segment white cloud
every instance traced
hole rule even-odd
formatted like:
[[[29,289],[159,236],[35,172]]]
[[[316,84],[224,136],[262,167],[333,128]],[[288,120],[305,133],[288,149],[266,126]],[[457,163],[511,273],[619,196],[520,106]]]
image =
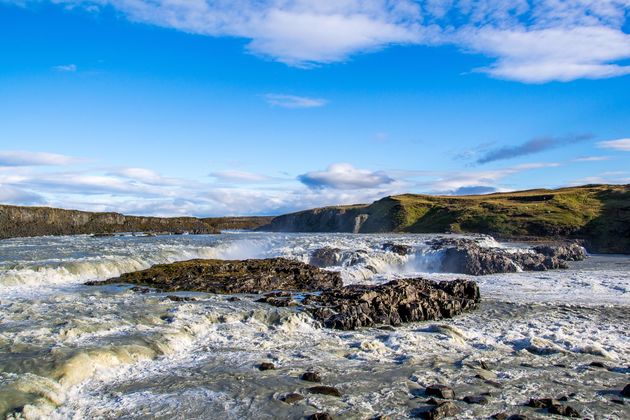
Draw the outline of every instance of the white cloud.
[[[630,138],[621,139],[599,142],[598,145],[599,147],[608,149],[612,149],[622,151],[626,151],[626,152],[630,151]]]
[[[246,171],[236,170],[225,170],[223,171],[218,171],[212,172],[208,175],[222,182],[243,183],[257,183],[269,181],[273,180],[274,178],[261,174]]]
[[[45,202],[44,198],[40,195],[35,193],[12,187],[0,184],[0,203],[4,204],[27,205],[43,204]]]
[[[59,154],[40,152],[18,151],[0,151],[0,166],[55,166],[68,165],[80,162],[81,159],[69,156]]]
[[[385,173],[381,171],[374,171],[356,168],[350,164],[346,163],[338,163],[330,165],[325,171],[317,171],[309,172],[299,176],[298,179],[305,185],[311,188],[330,188],[343,190],[347,189],[372,188],[377,188],[387,184],[391,184],[395,181]]]
[[[609,160],[612,158],[609,156],[584,156],[586,157],[581,157],[573,159],[574,162],[589,162],[604,161]]]
[[[324,106],[327,102],[325,99],[308,97],[282,94],[267,94],[263,96],[268,103],[273,106],[277,106],[285,108],[311,108]]]
[[[65,65],[58,65],[53,67],[53,68],[55,71],[64,72],[76,72],[77,70],[77,66],[74,64],[69,64]]]
[[[303,67],[346,60],[353,55],[376,50],[392,45],[431,45],[452,44],[467,52],[480,53],[495,59],[493,63],[481,70],[493,77],[531,83],[574,80],[581,78],[597,79],[629,74],[630,66],[619,63],[630,57],[630,39],[623,29],[627,22],[630,3],[626,0],[518,0],[506,1],[484,0],[317,0],[205,0],[183,1],[159,0],[53,0],[68,7],[81,7],[93,12],[111,5],[131,20],[209,36],[228,36],[248,39],[248,51],[294,66]],[[75,65],[66,65],[68,70],[77,70]]]

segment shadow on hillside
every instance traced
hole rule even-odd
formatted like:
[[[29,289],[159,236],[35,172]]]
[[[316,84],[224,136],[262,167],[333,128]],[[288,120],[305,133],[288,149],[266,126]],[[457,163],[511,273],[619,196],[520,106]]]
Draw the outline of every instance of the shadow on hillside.
[[[597,198],[604,204],[600,215],[588,223],[578,232],[577,236],[584,237],[587,241],[587,246],[589,251],[597,253],[630,253],[630,190],[624,191],[603,191],[597,194]]]

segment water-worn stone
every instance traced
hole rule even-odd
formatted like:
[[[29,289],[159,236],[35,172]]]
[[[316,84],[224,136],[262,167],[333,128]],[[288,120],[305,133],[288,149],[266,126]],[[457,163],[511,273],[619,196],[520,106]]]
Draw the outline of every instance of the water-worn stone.
[[[465,311],[477,308],[480,297],[478,286],[475,282],[467,280],[456,280],[448,282],[436,282],[420,278],[395,280],[381,285],[352,285],[337,289],[326,290],[320,294],[307,296],[303,303],[315,318],[319,320],[327,327],[344,330],[351,330],[362,327],[371,327],[384,324],[398,326],[403,323],[450,318]]]
[[[304,291],[318,291],[331,288],[337,288],[342,286],[342,281],[339,273],[326,271],[301,262],[280,258],[271,259],[229,260],[201,259],[156,265],[146,270],[126,274],[101,282],[87,282],[88,285],[95,285],[117,283],[126,283],[146,285],[168,291],[195,291],[225,294],[252,293],[262,293],[277,290]]]
[[[468,238],[439,238],[429,242],[435,250],[443,250],[444,254],[441,270],[447,272],[475,275],[516,272],[520,270],[527,271],[544,271],[550,269],[568,268],[567,261],[578,261],[586,258],[586,252],[582,246],[574,242],[549,245],[540,245],[521,252],[510,252],[505,249],[481,246],[476,240]]]
[[[555,404],[548,408],[548,412],[551,414],[557,414],[562,416],[575,418],[580,417],[580,413],[572,407],[567,405]]]
[[[303,380],[310,382],[321,382],[321,377],[317,372],[309,371],[304,373],[299,378]]]
[[[434,420],[441,419],[445,417],[450,417],[455,416],[459,413],[459,409],[457,407],[453,402],[448,401],[440,404],[430,409],[418,412],[418,416],[427,420]]]
[[[382,244],[382,249],[386,251],[392,252],[402,256],[407,255],[409,255],[413,253],[413,247],[412,247],[408,245],[397,244],[389,242]]]
[[[273,363],[269,362],[263,362],[259,364],[258,368],[260,371],[273,370],[275,369],[275,365]]]
[[[558,405],[559,403],[556,399],[548,398],[531,398],[526,405],[530,407],[537,408],[548,408],[554,405]]]
[[[432,396],[444,399],[455,399],[455,394],[453,389],[444,385],[436,384],[430,386],[425,389],[425,394],[428,396]]]
[[[307,417],[308,420],[331,420],[334,418],[328,413],[324,412],[320,412],[318,413],[314,413]]]
[[[315,394],[319,394],[331,396],[340,397],[342,396],[341,392],[336,388],[331,386],[327,386],[321,385],[320,386],[316,386],[308,388],[308,392]]]
[[[299,401],[303,400],[304,398],[305,397],[298,393],[290,393],[280,397],[279,400],[284,402],[288,404],[292,404]]]
[[[488,404],[488,399],[484,396],[482,395],[478,395],[480,396],[467,396],[463,398],[463,401],[469,404],[475,404],[484,405]]]

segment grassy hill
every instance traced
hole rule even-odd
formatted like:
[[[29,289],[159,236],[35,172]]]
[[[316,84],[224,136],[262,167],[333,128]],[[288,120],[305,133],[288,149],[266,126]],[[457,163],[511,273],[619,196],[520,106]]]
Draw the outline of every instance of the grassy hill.
[[[310,210],[277,217],[262,229],[281,231],[329,232],[333,231],[366,233],[385,232],[409,232],[416,233],[455,232],[486,233],[503,238],[536,239],[582,238],[593,252],[630,253],[630,185],[588,185],[554,190],[544,189],[470,196],[436,196],[407,194],[387,197],[368,205],[329,207]]]

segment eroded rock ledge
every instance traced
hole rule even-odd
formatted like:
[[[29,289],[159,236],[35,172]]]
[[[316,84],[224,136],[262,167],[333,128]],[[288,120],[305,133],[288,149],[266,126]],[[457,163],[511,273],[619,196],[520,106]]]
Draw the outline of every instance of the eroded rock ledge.
[[[586,258],[586,250],[576,242],[571,242],[536,246],[516,252],[506,250],[501,248],[485,247],[478,244],[474,239],[462,238],[440,238],[429,242],[435,250],[443,250],[444,254],[441,268],[443,272],[479,275],[525,271],[543,271],[551,269],[557,269],[568,268],[567,261],[579,261]]]
[[[327,327],[344,330],[383,325],[397,326],[403,323],[448,318],[476,308],[480,298],[479,289],[475,282],[467,280],[456,280],[448,282],[436,282],[420,278],[395,280],[381,285],[357,285],[343,286],[339,273],[322,270],[307,264],[282,258],[234,261],[214,260],[194,260],[158,265],[142,271],[127,274],[101,282],[88,282],[87,285],[126,283],[146,285],[165,291],[193,291],[223,294],[252,293],[268,293],[257,301],[277,306],[287,306],[298,305]]]
[[[156,265],[148,269],[127,274],[101,282],[88,282],[87,285],[125,283],[145,285],[169,292],[182,291],[191,291],[223,294],[256,293],[264,293],[278,290],[295,291],[317,291],[332,288],[338,288],[342,286],[342,281],[339,273],[327,271],[303,263],[282,258],[267,259],[233,260],[200,259]]]

